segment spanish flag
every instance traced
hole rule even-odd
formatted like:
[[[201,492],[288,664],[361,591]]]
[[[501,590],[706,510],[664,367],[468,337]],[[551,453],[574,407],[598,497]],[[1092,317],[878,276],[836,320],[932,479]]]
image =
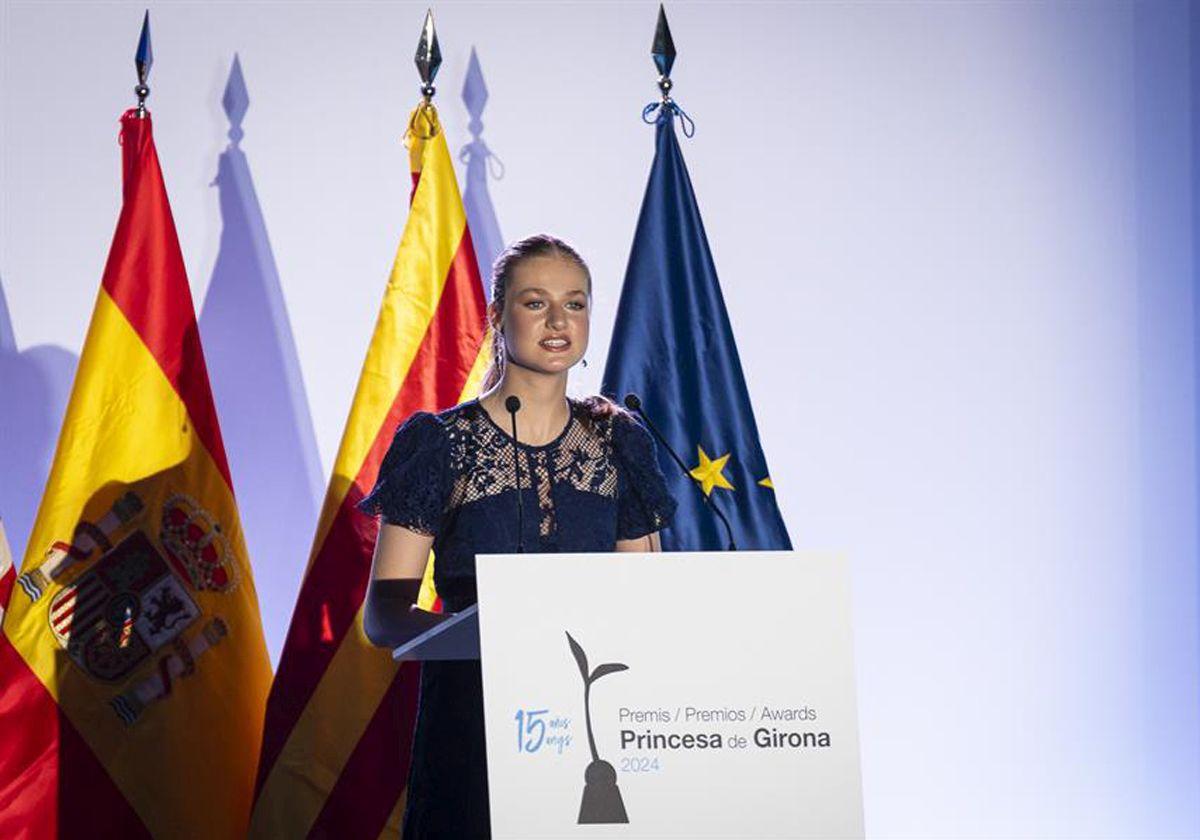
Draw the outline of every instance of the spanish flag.
[[[196,325],[190,291],[153,139],[151,117],[130,109],[121,119],[124,199],[49,477],[27,551],[3,620],[0,665],[4,686],[0,715],[0,836],[88,836],[221,838],[244,835],[250,811],[257,752],[270,673],[254,588]]]
[[[396,426],[416,410],[443,410],[476,393],[488,360],[485,344],[485,306],[477,263],[446,141],[435,108],[425,101],[412,112],[406,137],[414,185],[410,210],[344,431],[308,565],[268,703],[251,836],[262,838],[331,836],[372,839],[396,834],[402,813],[419,676],[418,664],[395,665],[387,651],[371,647],[363,632],[361,611],[377,530],[377,522],[355,506],[371,490]],[[425,604],[432,605],[427,570]]]

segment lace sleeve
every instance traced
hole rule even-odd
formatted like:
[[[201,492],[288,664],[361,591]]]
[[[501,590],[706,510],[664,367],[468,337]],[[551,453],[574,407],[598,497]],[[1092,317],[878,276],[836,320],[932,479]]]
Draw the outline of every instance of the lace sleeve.
[[[635,539],[660,530],[669,525],[676,508],[676,502],[667,489],[664,477],[658,465],[655,443],[646,429],[630,415],[618,415],[613,425],[613,448],[617,458],[619,477],[618,484],[617,539]]]
[[[381,465],[376,483],[371,493],[358,504],[359,510],[372,515],[380,514],[386,524],[400,525],[429,536],[436,536],[442,516],[445,498],[445,482],[447,439],[440,422],[433,414],[417,411],[397,429]]]

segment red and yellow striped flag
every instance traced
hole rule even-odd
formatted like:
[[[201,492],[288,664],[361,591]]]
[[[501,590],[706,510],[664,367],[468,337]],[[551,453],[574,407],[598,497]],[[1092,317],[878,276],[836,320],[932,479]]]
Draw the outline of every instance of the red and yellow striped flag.
[[[396,425],[417,410],[441,411],[476,393],[488,360],[485,344],[485,306],[477,263],[448,149],[435,109],[425,102],[412,113],[406,138],[414,183],[410,210],[344,431],[303,584],[269,700],[251,834],[260,838],[332,836],[373,839],[399,828],[416,705],[419,670],[412,662],[397,667],[387,651],[373,648],[363,634],[361,609],[378,525],[354,507],[373,486]]]
[[[130,110],[122,117],[123,204],[47,484],[25,558],[3,620],[0,661],[5,693],[0,711],[0,836],[228,837],[244,835],[250,812],[255,765],[270,672],[252,579],[201,348],[186,274],[155,148],[150,117]]]

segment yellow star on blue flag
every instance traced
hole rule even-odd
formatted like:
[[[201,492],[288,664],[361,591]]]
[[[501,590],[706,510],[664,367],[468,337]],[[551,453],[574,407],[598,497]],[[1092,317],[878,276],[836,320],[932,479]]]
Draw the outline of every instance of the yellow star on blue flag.
[[[699,463],[696,467],[690,470],[690,474],[699,482],[705,495],[710,495],[714,487],[719,487],[731,490],[735,489],[722,472],[730,458],[730,452],[715,459],[709,457],[702,447],[697,445]]]

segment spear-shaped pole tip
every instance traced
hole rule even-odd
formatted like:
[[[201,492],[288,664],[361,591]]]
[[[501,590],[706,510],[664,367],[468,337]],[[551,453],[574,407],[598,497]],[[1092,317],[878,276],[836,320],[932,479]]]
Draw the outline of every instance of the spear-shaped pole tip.
[[[664,101],[669,98],[669,92],[672,86],[669,76],[676,56],[676,52],[663,5],[661,3],[651,53],[660,75],[658,85],[662,93]]]
[[[153,62],[153,53],[151,41],[148,10],[146,10],[135,55],[135,66],[137,73],[138,83],[133,90],[138,98],[137,112],[139,117],[144,117],[146,112],[145,101],[150,91],[147,82]]]
[[[442,62],[442,58],[431,9],[428,9],[416,50],[415,63],[422,82],[421,93],[427,102],[431,100],[436,91],[433,83]]]

